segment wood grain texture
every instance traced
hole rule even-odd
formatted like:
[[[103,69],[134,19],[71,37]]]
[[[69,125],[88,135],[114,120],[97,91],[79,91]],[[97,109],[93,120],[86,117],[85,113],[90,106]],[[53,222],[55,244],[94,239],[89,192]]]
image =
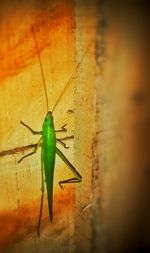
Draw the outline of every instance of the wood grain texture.
[[[46,107],[42,80],[35,46],[31,29],[31,25],[34,26],[44,69],[44,73],[46,81],[50,108],[52,108],[57,99],[72,73],[76,65],[75,58],[75,50],[74,25],[75,21],[73,1],[58,1],[53,2],[47,1],[25,1],[21,3],[17,1],[11,1],[1,4],[0,9],[2,14],[1,29],[1,50],[0,77],[1,81],[0,88],[1,102],[0,127],[0,151],[9,150],[35,143],[39,140],[26,129],[22,127],[19,121],[22,120],[36,130],[41,130],[41,126],[45,117]],[[26,151],[1,157],[0,164],[0,174],[1,178],[0,185],[1,192],[0,209],[0,252],[73,252],[74,215],[75,205],[74,190],[74,186],[66,186],[63,192],[58,185],[59,181],[72,176],[72,174],[60,160],[56,158],[56,165],[54,191],[54,217],[52,225],[49,221],[46,194],[44,201],[44,207],[42,221],[41,238],[39,239],[36,234],[36,227],[40,204],[41,187],[40,174],[40,151],[34,156],[27,159],[18,165],[17,162]],[[55,125],[56,129],[60,129],[63,124],[67,123],[68,135],[74,134],[74,116],[67,113],[67,110],[74,109],[73,92],[74,81],[72,83],[55,111]],[[70,150],[62,150],[73,164],[73,142],[69,141]]]
[[[92,201],[92,184],[93,166],[92,162],[93,152],[94,121],[94,102],[95,82],[96,76],[95,53],[96,29],[96,23],[95,2],[87,1],[76,1],[76,38],[77,56],[78,60],[81,57],[82,53],[88,45],[92,41],[87,57],[83,65],[84,71],[80,73],[79,77],[77,80],[78,83],[75,95],[76,112],[75,119],[75,157],[77,157],[76,163],[76,167],[80,168],[80,172],[82,170],[83,178],[81,186],[76,189],[76,197],[77,203],[80,208],[78,208],[75,214],[75,252],[91,252],[92,248],[93,239],[92,238],[93,231],[92,224],[92,210],[89,206],[83,210],[81,208],[88,206]]]
[[[0,102],[1,106],[0,119],[0,188],[1,192],[0,205],[0,251],[8,253],[24,252],[45,253],[51,252],[108,253],[120,253],[143,252],[150,249],[149,236],[150,219],[149,182],[149,153],[150,149],[149,130],[149,94],[149,63],[148,6],[145,1],[135,3],[128,1],[92,1],[78,0],[74,1],[64,0],[51,1],[33,0],[21,2],[17,0],[12,2],[8,0],[0,4],[0,28],[1,32],[0,65]],[[68,135],[74,135],[74,140],[68,140],[69,150],[62,150],[80,173],[82,177],[82,183],[74,185],[67,185],[63,192],[58,185],[58,181],[71,177],[71,173],[58,158],[56,164],[54,192],[54,215],[53,224],[49,223],[47,203],[45,195],[42,223],[41,238],[36,236],[36,226],[40,203],[40,150],[35,156],[27,159],[18,165],[17,162],[27,149],[31,150],[38,139],[20,125],[19,121],[22,120],[36,130],[40,130],[46,111],[46,106],[43,85],[37,55],[30,25],[34,25],[41,55],[48,92],[49,104],[52,108],[76,66],[81,60],[86,50],[87,52],[79,69],[55,111],[55,125],[57,129],[67,122]]]
[[[95,253],[98,246],[102,252],[124,253],[133,252],[149,252],[150,247],[149,242],[149,209],[150,205],[149,198],[149,137],[149,98],[150,94],[149,87],[149,58],[148,13],[149,5],[144,1],[126,1],[122,2],[116,1],[103,1],[99,8],[102,14],[99,20],[97,58],[98,69],[97,92],[97,109],[99,117],[99,126],[97,129],[96,141],[98,142],[96,154],[98,158],[98,166],[93,167],[98,169],[96,186],[94,190],[95,204],[99,201],[99,212],[100,222],[98,223],[96,216],[94,225],[97,231],[95,245]],[[99,230],[101,231],[98,235]]]

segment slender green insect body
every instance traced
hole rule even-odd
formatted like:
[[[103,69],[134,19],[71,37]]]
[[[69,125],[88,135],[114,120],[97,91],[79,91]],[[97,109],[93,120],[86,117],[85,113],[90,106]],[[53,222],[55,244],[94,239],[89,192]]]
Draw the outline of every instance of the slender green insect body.
[[[44,167],[46,182],[47,192],[48,198],[48,202],[49,212],[51,223],[52,221],[52,215],[53,191],[53,185],[54,171],[55,163],[56,145],[56,135],[54,130],[53,117],[51,113],[52,112],[48,112],[46,116],[45,120],[43,124],[42,130],[43,134],[42,151],[42,158],[41,163],[43,163]]]
[[[65,128],[66,124],[62,126],[60,130],[55,130],[53,120],[52,114],[58,103],[62,97],[66,89],[70,83],[75,73],[79,68],[81,62],[76,66],[75,70],[64,88],[54,106],[51,112],[49,110],[47,92],[46,87],[42,64],[39,52],[38,46],[33,26],[32,31],[33,35],[38,56],[40,67],[41,73],[43,80],[44,87],[47,107],[47,113],[42,127],[42,131],[38,132],[33,130],[28,125],[21,121],[20,121],[22,125],[28,128],[33,134],[37,135],[41,135],[41,137],[34,150],[34,151],[22,157],[18,162],[19,163],[25,158],[29,156],[34,154],[37,150],[40,145],[41,147],[41,189],[42,193],[41,198],[41,203],[39,216],[37,228],[37,233],[40,237],[40,229],[42,213],[44,193],[44,182],[46,182],[47,193],[48,201],[49,214],[50,220],[52,223],[53,215],[53,185],[54,175],[55,161],[56,153],[60,157],[67,166],[73,173],[75,177],[65,180],[59,182],[60,187],[63,189],[63,184],[72,183],[76,183],[81,182],[82,178],[78,172],[60,150],[56,147],[56,143],[62,144],[64,148],[68,148],[63,140],[69,139],[74,136],[70,136],[63,138],[56,138],[56,132],[65,132],[68,130]]]

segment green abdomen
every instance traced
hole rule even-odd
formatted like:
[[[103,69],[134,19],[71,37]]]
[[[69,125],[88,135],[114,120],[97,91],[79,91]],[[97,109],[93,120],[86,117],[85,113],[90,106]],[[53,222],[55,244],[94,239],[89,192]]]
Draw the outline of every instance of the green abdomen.
[[[46,184],[48,201],[49,212],[51,223],[53,214],[52,210],[53,198],[53,185],[54,175],[55,159],[56,141],[55,130],[54,132],[54,127],[53,125],[51,126],[48,124],[46,124],[43,128],[43,146],[42,144],[43,152],[43,163],[44,167]]]

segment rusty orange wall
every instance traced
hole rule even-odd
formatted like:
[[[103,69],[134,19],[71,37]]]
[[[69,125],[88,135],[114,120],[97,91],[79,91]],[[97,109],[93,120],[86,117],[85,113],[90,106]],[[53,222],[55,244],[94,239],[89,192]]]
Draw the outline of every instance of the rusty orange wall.
[[[0,4],[1,20],[0,27],[1,31],[0,66],[0,102],[1,106],[0,119],[0,188],[1,192],[0,205],[0,250],[4,252],[80,252],[85,253],[96,252],[128,253],[140,248],[142,252],[149,244],[149,117],[149,60],[148,23],[147,4],[140,2],[136,4],[126,1],[89,1],[80,0],[72,1],[58,0],[54,2],[38,0],[25,1],[20,4],[17,0],[12,3],[8,1]],[[19,123],[20,119],[27,123],[35,130],[40,130],[46,111],[45,97],[39,64],[30,25],[34,25],[41,55],[48,92],[49,105],[51,109],[75,67],[81,60],[90,42],[91,44],[77,74],[76,74],[55,111],[55,128],[59,128],[67,122],[68,135],[74,135],[74,139],[67,142],[71,149],[67,150],[60,147],[82,176],[82,183],[65,187],[64,191],[59,189],[58,181],[71,177],[71,174],[58,158],[56,164],[54,190],[54,215],[53,224],[49,223],[47,204],[45,195],[41,232],[41,239],[36,236],[36,227],[40,203],[40,149],[33,158],[28,158],[18,165],[17,162],[22,155],[26,153],[23,149],[26,145],[36,143],[37,139]]]
[[[149,225],[150,218],[149,183],[149,151],[150,153],[149,145],[150,141],[149,136],[149,110],[150,92],[149,85],[150,81],[149,74],[149,27],[149,13],[148,15],[149,4],[144,1],[103,1],[99,7],[99,11],[102,15],[99,19],[97,43],[97,91],[96,122],[100,121],[96,126],[95,143],[96,147],[94,163],[94,185],[93,189],[94,199],[94,221],[95,233],[94,248],[98,247],[103,252],[123,253],[134,252],[149,252],[150,248]]]
[[[87,230],[82,230],[83,251],[90,250],[91,241],[87,240],[87,233],[91,236],[91,222],[88,212],[83,212],[82,207],[90,202],[91,186],[92,164],[91,160],[93,128],[93,95],[95,83],[95,64],[94,47],[96,29],[94,12],[83,3],[83,7],[72,1],[58,0],[54,2],[46,1],[25,1],[21,3],[16,0],[0,4],[1,19],[0,28],[1,32],[0,91],[0,101],[1,105],[0,122],[0,175],[1,179],[0,184],[1,193],[0,206],[0,251],[7,252],[73,252],[78,244],[78,233],[87,224]],[[69,149],[65,150],[60,145],[60,148],[75,166],[82,176],[83,182],[78,185],[67,185],[63,191],[58,186],[59,181],[73,176],[67,168],[60,159],[56,158],[56,166],[54,182],[54,208],[53,223],[50,225],[46,197],[45,195],[40,238],[37,237],[36,230],[37,221],[39,213],[41,192],[40,150],[33,156],[26,159],[19,164],[16,162],[25,154],[31,151],[31,148],[27,150],[27,145],[36,143],[38,139],[19,123],[20,119],[36,130],[40,130],[46,113],[46,104],[42,78],[31,27],[34,27],[44,71],[48,93],[49,106],[51,110],[78,63],[83,60],[78,72],[73,77],[71,84],[66,90],[62,99],[54,112],[54,119],[56,130],[67,122],[67,136],[74,135],[74,140],[68,140]],[[58,135],[64,138],[64,133]],[[96,7],[91,5],[93,10]],[[82,250],[82,244],[79,245]]]

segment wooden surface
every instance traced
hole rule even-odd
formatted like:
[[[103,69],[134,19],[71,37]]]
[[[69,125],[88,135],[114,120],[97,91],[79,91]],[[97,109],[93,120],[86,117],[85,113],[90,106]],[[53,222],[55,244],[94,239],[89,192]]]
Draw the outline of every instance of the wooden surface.
[[[81,27],[76,29],[76,24],[78,27],[79,20],[75,15],[75,5],[73,1],[58,1],[51,3],[48,1],[27,1],[19,4],[18,1],[2,3],[0,7],[2,18],[1,25],[1,46],[0,53],[1,57],[0,66],[0,99],[1,107],[0,120],[1,124],[0,129],[0,136],[1,140],[0,145],[1,156],[0,161],[0,175],[1,179],[0,184],[1,193],[0,206],[0,252],[73,252],[75,248],[75,221],[76,213],[82,213],[82,208],[87,202],[91,190],[88,186],[86,179],[91,173],[91,169],[87,150],[82,145],[85,141],[86,147],[91,141],[91,133],[88,140],[80,138],[85,138],[84,134],[85,128],[79,133],[80,127],[83,123],[83,117],[78,121],[81,116],[79,110],[86,112],[84,97],[95,83],[90,80],[86,82],[90,66],[94,66],[94,55],[91,51],[94,43],[90,47],[79,70],[75,75],[54,113],[56,129],[60,129],[63,124],[67,123],[68,134],[58,134],[62,137],[71,135],[75,135],[74,140],[69,140],[67,143],[70,147],[69,151],[60,146],[60,148],[79,171],[83,178],[83,184],[75,185],[66,185],[63,191],[58,187],[58,181],[72,177],[72,173],[68,169],[57,157],[54,182],[54,208],[53,223],[50,225],[47,205],[46,194],[45,195],[40,239],[36,234],[36,228],[40,205],[41,187],[40,154],[40,150],[33,156],[26,159],[19,164],[16,163],[22,156],[32,149],[22,152],[11,151],[37,142],[38,138],[34,136],[18,122],[21,120],[36,130],[41,130],[42,125],[46,112],[46,105],[42,79],[40,71],[39,63],[31,29],[31,25],[34,26],[44,70],[44,74],[48,91],[48,96],[50,109],[53,107],[59,96],[73,72],[78,62],[80,62],[91,41],[91,36],[87,36],[83,27],[86,25],[81,22]],[[75,196],[75,187],[79,195],[83,196],[80,201],[76,201]],[[87,102],[87,106],[91,109],[92,101],[90,97]],[[84,155],[84,168],[80,162]],[[84,79],[81,87],[78,79]],[[84,85],[86,85],[86,94],[84,94]],[[66,112],[71,109],[73,112]],[[81,73],[85,77],[80,77]],[[75,145],[76,151],[73,150]],[[91,63],[89,59],[93,59]],[[88,123],[84,120],[84,124]]]
[[[0,121],[0,188],[1,192],[0,205],[0,252],[12,253],[20,252],[49,253],[47,252],[112,253],[146,252],[150,249],[149,238],[150,214],[149,187],[149,142],[149,94],[149,56],[148,17],[146,1],[138,1],[134,3],[127,1],[80,1],[58,0],[54,2],[38,0],[20,2],[8,0],[0,4],[1,21],[0,26],[1,33],[0,64],[0,102],[1,106]],[[39,63],[30,25],[34,26],[40,50],[48,92],[49,106],[52,108],[76,66],[83,59],[82,63],[54,113],[55,119],[55,128],[59,128],[67,122],[68,135],[74,135],[74,139],[66,142],[71,147],[67,151],[60,147],[82,176],[82,183],[74,185],[67,185],[63,191],[58,187],[58,182],[71,176],[70,172],[60,159],[56,160],[54,191],[54,215],[52,225],[49,221],[47,203],[45,195],[40,239],[36,234],[36,227],[40,204],[40,150],[34,156],[27,159],[18,165],[17,161],[30,150],[17,149],[37,142],[37,138],[21,125],[19,121],[22,120],[36,130],[40,130],[46,111],[45,97]]]
[[[149,111],[150,92],[149,85],[150,81],[149,74],[149,17],[148,10],[150,5],[143,1],[103,1],[99,7],[99,11],[102,15],[99,19],[97,43],[97,91],[96,122],[100,121],[96,125],[96,130],[94,146],[96,144],[94,171],[94,182],[93,193],[94,197],[93,226],[95,237],[93,241],[94,252],[111,252],[115,253],[144,252],[149,252],[150,248],[149,221],[150,221],[149,174],[149,159],[150,145],[149,132],[150,128],[149,123],[150,116]]]

